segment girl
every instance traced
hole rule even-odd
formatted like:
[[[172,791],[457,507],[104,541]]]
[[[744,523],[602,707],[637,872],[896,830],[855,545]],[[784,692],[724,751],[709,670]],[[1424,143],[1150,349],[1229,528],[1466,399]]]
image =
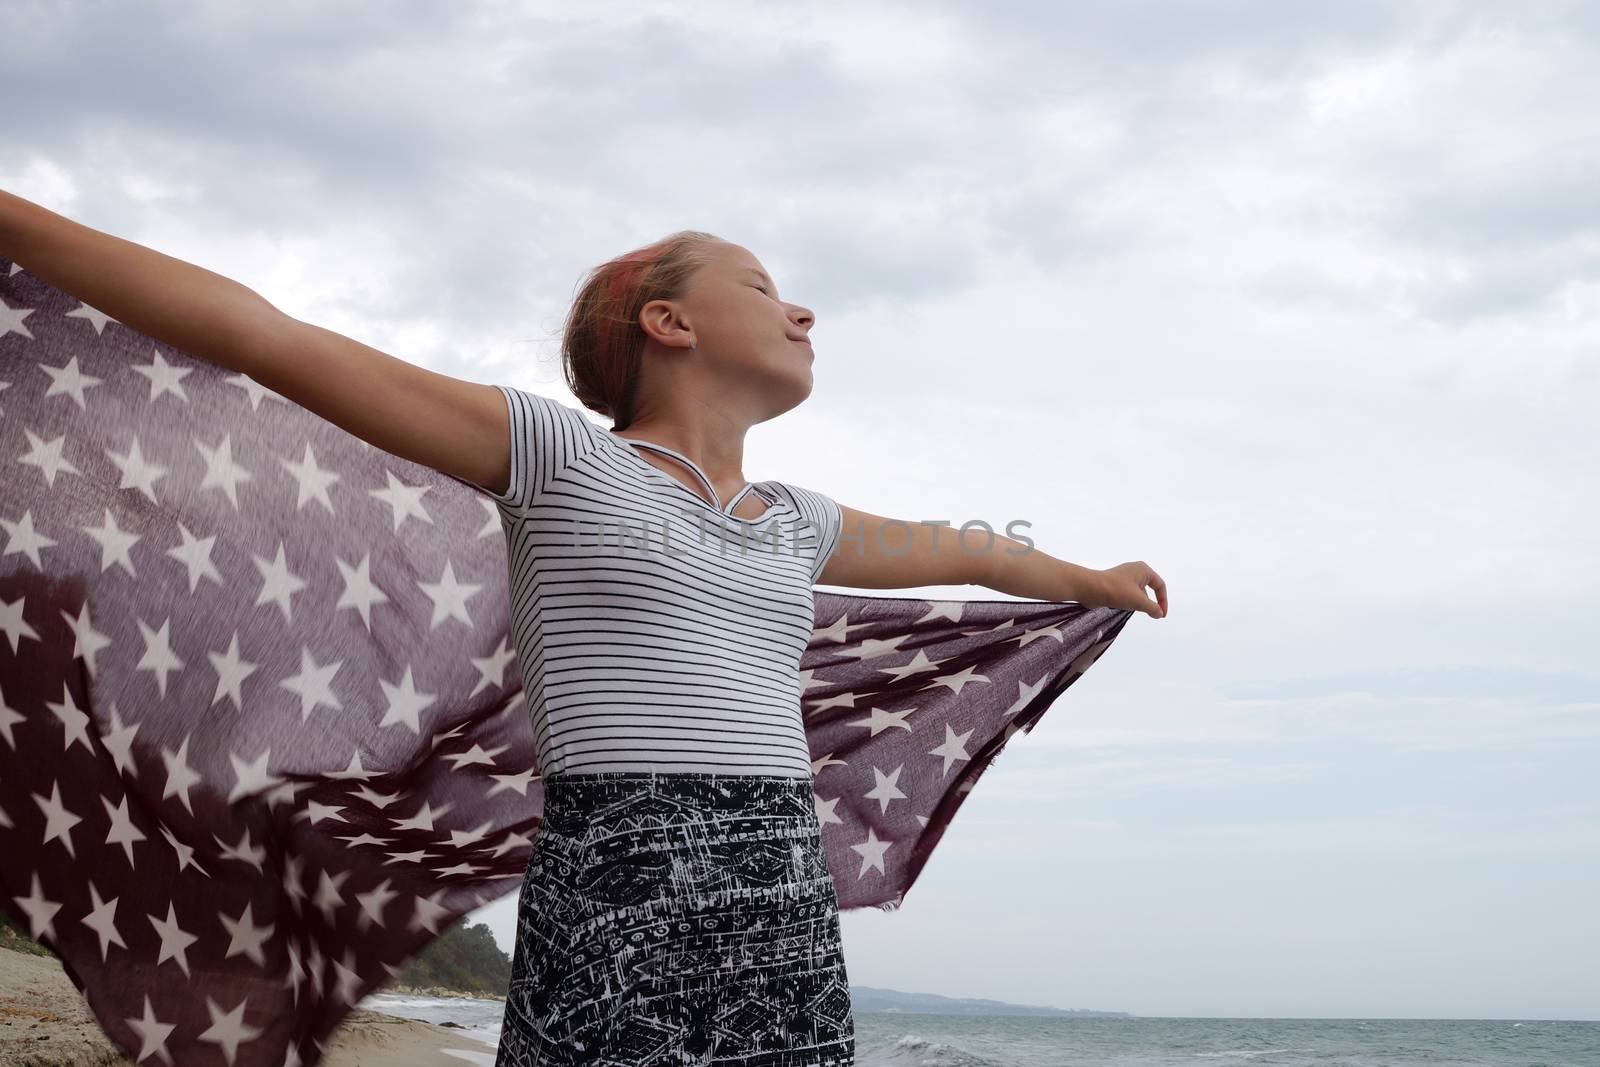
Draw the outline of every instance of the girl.
[[[283,313],[247,287],[0,192],[0,254],[135,330],[246,375],[383,450],[473,483],[496,499],[506,536],[512,628],[536,738],[546,806],[519,899],[518,932],[498,1059],[499,1064],[852,1064],[854,1029],[835,898],[812,796],[813,766],[800,713],[798,663],[811,632],[815,583],[876,589],[971,584],[1022,597],[1167,614],[1165,583],[1142,561],[1094,572],[998,537],[983,551],[946,526],[893,522],[788,482],[745,480],[741,460],[747,429],[798,406],[812,391],[811,311],[782,299],[773,280],[749,250],[699,231],[683,231],[597,267],[579,290],[562,339],[565,375],[574,397],[614,424],[603,430],[575,407],[507,386],[481,385],[434,373]]]

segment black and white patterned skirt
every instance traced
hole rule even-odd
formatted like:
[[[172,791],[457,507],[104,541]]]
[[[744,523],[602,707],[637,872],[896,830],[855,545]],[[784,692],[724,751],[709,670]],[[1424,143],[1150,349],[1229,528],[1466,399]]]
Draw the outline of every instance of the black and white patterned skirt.
[[[820,1067],[855,1063],[854,1023],[842,950],[836,892],[824,855],[810,778],[724,773],[599,772],[546,776],[544,813],[519,899],[518,931],[496,1067],[566,1064],[627,1067],[691,1064],[740,1064],[749,1067]]]

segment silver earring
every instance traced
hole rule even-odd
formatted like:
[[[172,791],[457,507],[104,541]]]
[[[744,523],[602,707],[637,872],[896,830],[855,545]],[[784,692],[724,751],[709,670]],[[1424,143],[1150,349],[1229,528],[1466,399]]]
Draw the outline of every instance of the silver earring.
[[[695,342],[691,342],[691,351],[695,351],[697,347],[696,343]]]

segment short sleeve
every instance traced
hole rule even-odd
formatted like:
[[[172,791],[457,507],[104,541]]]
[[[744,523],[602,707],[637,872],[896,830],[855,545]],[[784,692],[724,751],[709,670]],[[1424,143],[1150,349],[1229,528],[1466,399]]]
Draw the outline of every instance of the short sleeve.
[[[842,525],[842,513],[837,502],[827,495],[802,487],[780,482],[775,484],[789,496],[802,520],[809,525],[814,537],[810,542],[814,547],[815,553],[811,561],[810,582],[815,585],[828,560],[839,545]]]
[[[528,506],[542,492],[552,476],[570,462],[595,447],[594,436],[599,431],[573,406],[510,386],[496,384],[506,403],[511,445],[510,481],[503,494],[484,489],[489,496],[508,508],[519,509]]]

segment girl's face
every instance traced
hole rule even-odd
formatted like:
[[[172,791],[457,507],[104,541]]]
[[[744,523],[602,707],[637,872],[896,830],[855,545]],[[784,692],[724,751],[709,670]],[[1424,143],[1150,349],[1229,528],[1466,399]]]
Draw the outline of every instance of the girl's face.
[[[656,320],[679,343],[673,355],[719,383],[753,391],[770,402],[762,405],[774,415],[799,404],[811,391],[814,354],[807,337],[815,318],[809,309],[782,300],[775,284],[752,253],[736,244],[722,243],[710,247],[710,260],[692,275],[683,298],[669,303],[678,304],[677,314]],[[697,346],[692,353],[686,350],[691,339]]]

